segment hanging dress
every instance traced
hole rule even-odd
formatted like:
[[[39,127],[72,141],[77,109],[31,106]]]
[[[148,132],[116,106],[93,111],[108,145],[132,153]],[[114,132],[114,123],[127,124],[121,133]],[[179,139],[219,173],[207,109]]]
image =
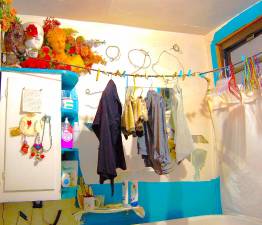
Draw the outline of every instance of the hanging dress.
[[[184,159],[188,157],[194,150],[194,146],[192,136],[190,132],[184,111],[182,89],[177,85],[179,84],[175,84],[173,91],[173,94],[170,95],[174,97],[170,100],[174,103],[172,104],[171,105],[171,111],[172,119],[174,123],[175,132],[174,136],[174,140],[176,145],[176,162],[179,163]]]

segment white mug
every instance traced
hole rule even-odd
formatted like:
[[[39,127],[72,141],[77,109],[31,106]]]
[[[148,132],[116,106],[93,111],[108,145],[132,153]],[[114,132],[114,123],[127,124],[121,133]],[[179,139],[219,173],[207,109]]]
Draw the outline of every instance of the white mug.
[[[84,200],[84,210],[93,209],[95,208],[95,197],[85,197]]]

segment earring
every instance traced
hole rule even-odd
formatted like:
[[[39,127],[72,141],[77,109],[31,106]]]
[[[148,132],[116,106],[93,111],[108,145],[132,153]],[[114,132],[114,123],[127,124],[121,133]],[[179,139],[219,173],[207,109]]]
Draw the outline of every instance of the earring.
[[[22,154],[24,155],[28,153],[29,145],[28,145],[26,140],[26,136],[23,136],[24,140],[23,139],[23,143],[20,150],[21,150]]]
[[[43,147],[41,142],[40,139],[39,132],[36,136],[35,141],[32,147],[31,146],[31,151],[30,158],[35,158],[36,162],[37,161],[44,159],[45,155],[43,153]]]

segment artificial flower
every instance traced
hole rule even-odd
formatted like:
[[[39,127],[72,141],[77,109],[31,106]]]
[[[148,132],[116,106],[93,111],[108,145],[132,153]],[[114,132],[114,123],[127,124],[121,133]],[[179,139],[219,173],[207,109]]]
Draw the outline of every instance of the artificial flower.
[[[54,28],[60,26],[61,23],[57,20],[51,17],[47,17],[44,22],[43,29],[45,34],[47,34],[49,30]]]
[[[76,48],[75,47],[71,47],[68,52],[70,55],[76,54]]]
[[[49,54],[51,50],[48,46],[43,46],[41,49],[42,52],[46,54]]]
[[[12,8],[10,11],[10,15],[14,17],[16,15],[16,11],[15,8]]]
[[[80,55],[83,57],[87,57],[90,53],[90,48],[87,46],[82,46],[80,50]]]
[[[66,39],[66,43],[73,46],[77,43],[76,42],[73,36],[69,35],[71,36],[67,36]]]
[[[28,58],[28,59],[20,63],[21,66],[25,68],[37,68],[46,69],[50,68],[50,63],[38,58]]]
[[[55,65],[54,69],[55,67],[55,69],[64,70],[71,70],[72,69],[70,65],[66,65],[59,64]]]
[[[78,36],[76,39],[76,43],[81,44],[85,41],[84,37],[82,36]]]
[[[5,19],[4,18],[1,22],[1,29],[5,32],[7,32],[9,28],[9,22]]]
[[[37,37],[38,35],[37,27],[33,24],[29,24],[26,28],[26,33],[27,37],[32,38],[33,37]]]
[[[63,28],[64,32],[65,30],[66,36],[73,36],[77,33],[79,33],[77,31],[71,28]]]

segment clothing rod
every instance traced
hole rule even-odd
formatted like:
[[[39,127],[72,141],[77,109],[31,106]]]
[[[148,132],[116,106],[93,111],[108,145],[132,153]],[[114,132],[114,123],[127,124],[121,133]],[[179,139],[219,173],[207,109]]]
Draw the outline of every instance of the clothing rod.
[[[204,78],[207,74],[216,72],[224,70],[229,68],[229,66],[224,66],[226,67],[222,67],[207,71],[203,72],[194,72],[190,75],[185,73],[181,75],[176,73],[172,74],[164,75],[156,74],[156,75],[136,74],[120,73],[119,71],[115,72],[111,72],[97,69],[89,69],[89,71],[93,71],[97,72],[99,71],[104,74],[114,76],[119,76],[126,77],[124,76],[138,77],[142,77],[149,78],[147,77],[157,78],[161,77],[162,78],[168,78],[172,77],[172,78],[176,77],[197,76]],[[244,64],[243,66],[244,61],[240,61],[231,65],[235,66],[234,67],[234,72],[237,73],[238,73],[244,70]],[[86,69],[85,67],[68,64],[52,60],[40,59],[47,62],[49,62],[54,63],[62,65],[74,67],[82,69]],[[252,58],[257,57],[258,62],[262,62],[262,52],[260,52],[256,54],[246,58]],[[1,54],[9,54],[5,52]]]

